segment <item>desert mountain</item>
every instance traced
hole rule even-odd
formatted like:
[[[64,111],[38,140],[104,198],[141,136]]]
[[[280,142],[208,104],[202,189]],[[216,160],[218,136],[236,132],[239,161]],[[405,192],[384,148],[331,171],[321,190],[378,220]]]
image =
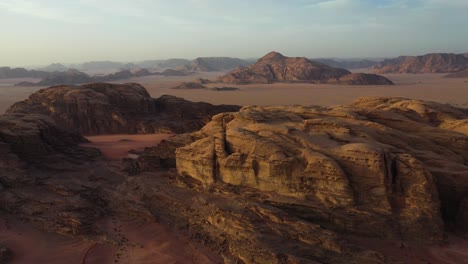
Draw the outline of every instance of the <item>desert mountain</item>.
[[[333,67],[338,68],[342,68],[350,70],[351,69],[362,69],[371,67],[379,63],[380,62],[376,60],[360,59],[332,59],[319,58],[315,59],[311,59],[313,60],[327,65]]]
[[[0,67],[0,79],[9,78],[42,78],[48,75],[49,73],[44,71],[30,70],[28,70],[24,68],[16,68],[4,67]]]
[[[309,60],[303,57],[286,57],[279,53],[275,52],[271,52],[258,60],[254,65],[239,68],[219,78],[219,82],[239,84],[258,83],[289,82],[336,83],[349,83],[349,77],[344,77],[352,73],[344,69],[334,68],[321,63]],[[381,76],[367,75],[359,75],[355,81],[353,74],[353,84],[392,84],[391,81]]]
[[[468,58],[462,55],[447,53],[435,53],[431,54],[427,54],[422,56],[404,56],[393,59],[387,59],[371,68],[375,74],[387,74],[392,73],[396,74],[401,73],[449,73],[461,71],[468,67]]]
[[[152,68],[161,69],[175,69],[183,66],[190,63],[190,60],[184,59],[180,59],[174,58],[176,59],[170,59],[161,61]]]
[[[182,69],[188,71],[201,72],[224,71],[228,71],[241,66],[247,66],[251,64],[250,62],[240,59],[236,58],[222,57],[201,57],[203,58],[198,58],[194,60],[189,64],[183,66]]]
[[[206,103],[195,103],[171,96],[165,96],[155,99],[151,98],[145,88],[137,84],[103,84],[92,84],[81,86],[60,86],[43,89],[31,95],[27,100],[15,104],[6,112],[11,113],[33,113],[45,115],[54,119],[61,127],[87,135],[127,133],[137,133],[141,134],[167,132],[177,133],[194,131],[200,129],[205,123],[209,121],[212,115],[222,112],[238,111],[239,107],[226,105],[216,106]]]
[[[49,65],[44,67],[40,68],[40,70],[48,72],[63,72],[68,70],[70,68],[62,64],[58,63],[53,63]]]

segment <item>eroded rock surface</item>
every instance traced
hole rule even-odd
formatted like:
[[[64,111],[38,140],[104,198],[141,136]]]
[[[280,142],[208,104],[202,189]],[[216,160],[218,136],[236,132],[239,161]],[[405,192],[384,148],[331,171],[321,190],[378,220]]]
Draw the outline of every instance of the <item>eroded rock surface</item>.
[[[405,239],[442,239],[444,226],[442,220],[449,226],[456,221],[457,214],[461,209],[461,201],[468,190],[468,137],[462,133],[466,128],[467,110],[440,104],[399,98],[364,98],[351,105],[328,108],[295,106],[245,107],[237,113],[227,113],[218,115],[199,132],[194,134],[201,139],[185,147],[177,149],[176,154],[178,172],[201,181],[207,186],[223,183],[254,188],[267,192],[273,192],[297,199],[288,209],[297,211],[301,217],[314,219],[323,225],[354,233],[386,237],[399,237]]]
[[[26,100],[17,103],[7,110],[8,113],[35,113],[49,116],[55,120],[59,126],[87,135],[127,133],[138,134],[143,134],[163,132],[175,133],[190,132],[196,131],[209,121],[212,115],[222,112],[236,111],[241,107],[225,105],[216,106],[206,103],[196,103],[172,96],[163,96],[157,99],[152,99],[144,87],[138,84],[111,84],[99,83],[80,86],[59,86],[42,89],[32,95]]]

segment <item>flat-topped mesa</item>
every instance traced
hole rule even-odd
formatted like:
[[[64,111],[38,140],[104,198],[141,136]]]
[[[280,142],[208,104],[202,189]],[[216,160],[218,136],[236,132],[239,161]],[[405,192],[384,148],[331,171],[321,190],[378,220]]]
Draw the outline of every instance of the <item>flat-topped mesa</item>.
[[[459,223],[465,215],[459,213],[465,195],[468,190],[468,135],[456,132],[468,127],[466,110],[436,103],[397,98],[364,98],[351,105],[328,108],[299,106],[245,107],[238,112],[219,114],[199,132],[192,134],[200,140],[176,150],[177,169],[180,174],[190,176],[209,186],[221,183],[250,187],[291,197],[299,204],[302,217],[309,215],[324,225],[331,225],[336,229],[373,236],[398,237],[405,239],[441,239],[444,230],[442,216],[448,227],[451,221]],[[442,199],[442,215],[440,208]]]
[[[384,77],[375,75],[369,75],[363,74],[358,76],[344,69],[334,68],[318,62],[310,60],[304,57],[287,57],[277,52],[270,52],[259,60],[254,64],[247,67],[238,68],[224,76],[219,77],[218,81],[225,83],[241,84],[258,83],[291,82],[329,83],[336,84],[344,84],[367,85],[373,84],[377,85],[388,84],[392,84],[392,82]]]
[[[199,129],[210,120],[213,115],[223,112],[237,111],[240,107],[236,106],[223,105],[217,106],[206,103],[196,103],[172,96],[163,96],[157,99],[152,98],[143,86],[134,83],[130,84],[116,84],[99,83],[80,86],[59,86],[42,89],[32,95],[26,100],[17,103],[7,110],[8,113],[33,113],[47,115],[54,119],[61,127],[87,135],[128,133],[139,134],[157,133],[161,132],[176,133],[192,132]]]

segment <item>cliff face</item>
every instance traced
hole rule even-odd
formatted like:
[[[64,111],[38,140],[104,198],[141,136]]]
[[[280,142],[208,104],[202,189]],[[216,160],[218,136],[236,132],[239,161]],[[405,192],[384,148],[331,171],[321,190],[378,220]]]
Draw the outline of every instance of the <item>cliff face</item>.
[[[312,61],[302,57],[293,58],[284,56],[276,52],[271,52],[260,59],[253,65],[246,67],[237,69],[219,78],[220,82],[237,84],[260,83],[287,82],[337,83],[341,83],[347,84],[346,81],[340,82],[340,79],[350,74],[346,69],[334,68],[318,62]],[[374,82],[374,78],[367,78],[371,75],[362,75],[358,84],[380,84],[380,82]],[[388,84],[392,84],[390,80],[386,80]],[[379,76],[380,79],[386,79],[383,77]]]
[[[199,140],[176,151],[177,169],[180,174],[190,176],[210,186],[222,183],[249,187],[298,199],[303,206],[301,213],[313,215],[325,224],[350,232],[375,236],[400,237],[407,239],[441,239],[443,231],[442,216],[449,226],[455,221],[463,199],[468,189],[468,147],[468,136],[457,131],[466,132],[468,114],[466,110],[433,103],[403,99],[367,98],[358,101],[352,105],[332,108],[280,106],[274,107],[243,107],[239,113],[219,114],[199,132],[194,134]]]
[[[190,132],[200,129],[213,115],[222,112],[236,111],[240,108],[236,106],[215,106],[205,103],[194,103],[172,96],[163,96],[157,99],[151,98],[145,88],[138,84],[106,84],[102,83],[79,86],[60,86],[43,89],[30,96],[27,100],[15,104],[6,112],[11,113],[35,113],[50,116],[61,126],[88,135],[126,133],[142,133],[173,132],[177,133]]]
[[[395,59],[385,60],[383,62],[372,67],[373,73],[380,74],[390,74],[413,73],[449,73],[461,71],[468,67],[468,58],[462,55],[457,54],[439,53],[435,53],[433,54],[428,54],[421,56],[403,56]]]

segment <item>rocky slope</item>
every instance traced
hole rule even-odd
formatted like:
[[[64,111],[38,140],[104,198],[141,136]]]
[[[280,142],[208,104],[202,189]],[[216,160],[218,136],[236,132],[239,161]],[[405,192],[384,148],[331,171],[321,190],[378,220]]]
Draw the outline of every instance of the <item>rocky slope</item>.
[[[210,188],[219,184],[228,184],[253,188],[266,192],[280,194],[291,199],[290,204],[278,206],[296,212],[299,217],[313,221],[332,229],[361,235],[398,238],[406,240],[442,240],[444,227],[461,229],[467,223],[463,211],[468,190],[468,162],[467,110],[434,103],[398,98],[364,98],[351,105],[328,108],[295,106],[245,107],[237,113],[219,114],[198,133],[193,134],[196,142],[176,150],[177,169],[180,174],[195,178]]]
[[[435,53],[431,54],[427,54],[422,56],[404,56],[393,59],[386,60],[370,69],[377,74],[391,74],[414,73],[449,73],[461,71],[468,67],[468,58],[462,55],[445,53]]]
[[[205,103],[195,103],[171,96],[163,96],[157,99],[151,98],[145,88],[138,84],[109,84],[101,83],[81,86],[59,86],[43,89],[31,95],[27,100],[15,104],[6,112],[11,113],[33,113],[46,115],[51,117],[62,127],[88,135],[126,133],[191,132],[200,129],[215,113],[237,111],[240,107],[223,105],[217,106]]]
[[[358,78],[353,77],[344,77],[352,73],[344,69],[334,68],[321,63],[298,57],[294,58],[286,57],[276,52],[271,52],[260,59],[253,65],[246,67],[237,69],[219,78],[219,82],[238,84],[261,83],[286,82],[301,82],[324,83],[341,83],[340,79],[344,78],[355,80],[351,82],[346,81],[342,83],[365,84],[391,84],[391,81],[382,76],[372,75],[362,75]]]

